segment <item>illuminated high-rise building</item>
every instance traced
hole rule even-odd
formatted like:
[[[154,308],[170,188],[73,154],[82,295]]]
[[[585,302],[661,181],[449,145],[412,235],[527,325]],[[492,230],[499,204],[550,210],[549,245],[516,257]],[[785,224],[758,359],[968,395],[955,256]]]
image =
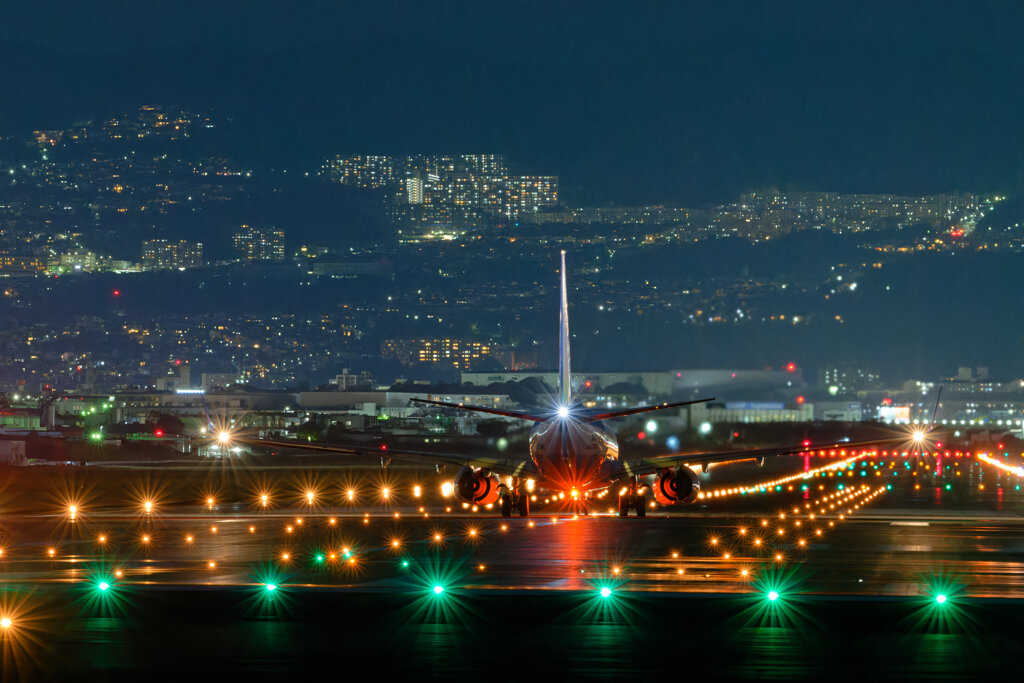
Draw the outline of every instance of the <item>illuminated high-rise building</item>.
[[[202,243],[183,240],[175,241],[170,241],[162,239],[152,239],[143,241],[142,248],[141,263],[144,269],[179,269],[203,266],[203,247]]]
[[[276,261],[285,259],[285,232],[272,227],[258,228],[244,223],[233,236],[233,247],[241,260],[271,260]]]
[[[395,164],[392,157],[383,155],[360,155],[362,156],[343,157],[339,156],[327,159],[322,166],[321,173],[332,181],[343,184],[372,189],[384,188],[392,185],[395,179]]]

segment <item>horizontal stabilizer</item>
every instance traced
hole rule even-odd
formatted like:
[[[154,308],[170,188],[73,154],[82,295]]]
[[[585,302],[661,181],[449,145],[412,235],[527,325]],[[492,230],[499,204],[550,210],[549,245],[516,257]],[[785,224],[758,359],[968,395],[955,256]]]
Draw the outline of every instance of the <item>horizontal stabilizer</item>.
[[[550,418],[532,415],[522,412],[475,406],[469,406],[457,403],[446,402],[424,399],[418,399],[414,398],[410,401],[470,411],[480,412],[490,414],[506,417],[526,420],[538,422],[542,422]]]
[[[704,403],[717,400],[714,398],[701,399],[681,402],[661,404],[652,406],[644,406],[616,411],[607,412],[583,417],[581,420],[585,422],[592,422],[617,418],[631,415],[663,410],[695,404]]]

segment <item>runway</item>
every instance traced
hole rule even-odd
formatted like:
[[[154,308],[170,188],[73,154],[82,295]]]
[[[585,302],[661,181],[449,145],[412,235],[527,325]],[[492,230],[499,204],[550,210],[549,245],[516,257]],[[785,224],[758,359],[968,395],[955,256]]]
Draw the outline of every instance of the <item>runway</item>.
[[[702,656],[685,658],[685,671],[739,678],[820,678],[834,661],[846,661],[852,673],[862,662],[841,646],[845,638],[866,642],[894,675],[941,677],[997,669],[1021,633],[1015,615],[1024,592],[1024,498],[1017,475],[975,461],[943,474],[873,462],[834,476],[814,477],[774,490],[675,508],[652,508],[645,519],[611,516],[596,504],[588,515],[541,503],[529,519],[468,510],[436,495],[424,472],[405,472],[387,480],[391,496],[381,501],[379,472],[367,471],[361,479],[307,471],[276,483],[265,507],[247,478],[174,475],[175,486],[132,472],[123,480],[81,480],[81,472],[29,473],[31,486],[8,482],[0,509],[0,611],[13,621],[1,631],[5,680],[72,675],[77,678],[151,675],[154,658],[175,679],[197,668],[281,677],[306,664],[315,672],[337,672],[339,652],[350,662],[370,657],[408,675],[426,676],[417,661],[428,662],[431,675],[477,676],[495,664],[491,653],[526,650],[531,654],[510,678],[534,678],[526,661],[594,677],[678,671],[679,660],[651,657],[652,643],[669,650],[684,642]],[[774,471],[747,470],[736,477],[777,477]],[[346,504],[348,486],[359,485],[359,499]],[[894,641],[911,655],[885,654]],[[424,489],[421,499],[411,495],[413,481]],[[961,653],[951,660],[945,639]]]

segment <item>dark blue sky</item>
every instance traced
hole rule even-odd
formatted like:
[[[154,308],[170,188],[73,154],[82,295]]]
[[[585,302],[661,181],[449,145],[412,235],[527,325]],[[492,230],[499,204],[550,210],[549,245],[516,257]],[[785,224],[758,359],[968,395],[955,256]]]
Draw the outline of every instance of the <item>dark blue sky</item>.
[[[375,2],[346,7],[333,3],[77,3],[30,3],[0,9],[0,46],[6,59],[0,79],[0,134],[54,126],[154,102],[207,106],[237,119],[254,159],[277,158],[308,167],[328,153],[432,151],[499,151],[529,171],[560,173],[567,196],[588,203],[666,203],[700,205],[765,185],[846,191],[936,192],[950,190],[1009,191],[1024,177],[1024,4],[1013,2],[570,2]]]

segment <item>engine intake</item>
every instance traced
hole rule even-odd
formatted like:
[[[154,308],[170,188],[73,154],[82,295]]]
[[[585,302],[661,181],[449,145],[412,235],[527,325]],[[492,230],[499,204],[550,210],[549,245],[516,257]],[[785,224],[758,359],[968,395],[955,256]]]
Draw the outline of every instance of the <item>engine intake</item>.
[[[486,505],[498,502],[500,482],[498,476],[484,470],[476,470],[465,465],[459,471],[454,480],[454,487],[458,497],[467,502],[479,505]]]
[[[653,486],[654,497],[659,504],[666,505],[691,502],[696,497],[700,489],[700,484],[696,473],[689,467],[680,466],[673,469],[667,469],[658,474]]]

